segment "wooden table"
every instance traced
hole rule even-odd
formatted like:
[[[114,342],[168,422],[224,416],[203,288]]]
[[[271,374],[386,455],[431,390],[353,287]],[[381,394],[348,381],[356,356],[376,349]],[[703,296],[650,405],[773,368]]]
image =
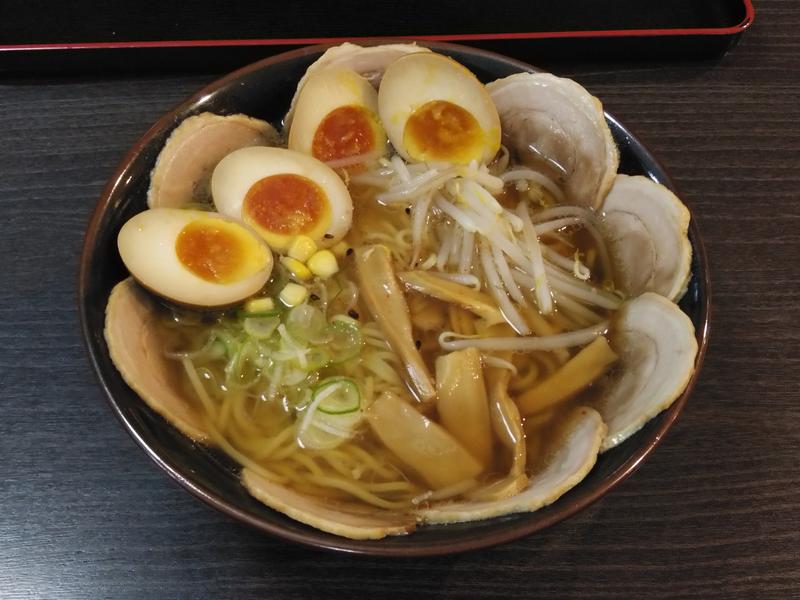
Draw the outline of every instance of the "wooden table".
[[[385,597],[389,590],[402,597],[557,597],[660,598],[800,597],[800,469],[800,333],[800,34],[800,6],[790,0],[762,0],[756,25],[722,61],[542,64],[583,83],[644,140],[670,169],[701,227],[711,261],[714,297],[711,345],[697,390],[675,429],[635,475],[590,509],[547,531],[495,549],[439,559],[383,560],[315,552],[260,535],[197,502],[156,469],[113,418],[86,359],[77,321],[75,290],[77,259],[89,213],[107,177],[128,148],[160,114],[215,76],[0,79],[1,315],[0,398],[0,596],[4,598],[238,598]]]

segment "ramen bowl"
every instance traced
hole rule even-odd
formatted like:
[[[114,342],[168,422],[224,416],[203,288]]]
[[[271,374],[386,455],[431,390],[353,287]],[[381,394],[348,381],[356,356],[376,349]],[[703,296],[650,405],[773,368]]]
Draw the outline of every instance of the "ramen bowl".
[[[124,381],[111,359],[104,335],[105,309],[112,287],[128,275],[117,252],[116,238],[124,222],[145,208],[151,170],[169,134],[187,117],[203,112],[226,114],[243,113],[278,125],[286,112],[297,84],[308,66],[326,50],[325,46],[313,46],[271,57],[235,71],[207,86],[160,118],[128,152],[104,188],[87,229],[80,263],[78,299],[84,339],[93,368],[116,416],[136,442],[161,469],[196,497],[233,518],[266,533],[306,546],[371,555],[440,555],[487,547],[527,536],[565,519],[596,501],[633,472],[656,447],[682,411],[698,377],[708,340],[710,291],[706,257],[697,227],[693,219],[688,233],[693,252],[689,288],[678,306],[689,316],[695,328],[699,350],[688,386],[676,401],[625,442],[600,455],[594,467],[580,483],[550,505],[535,512],[512,515],[477,522],[422,526],[409,535],[373,540],[346,539],[311,528],[267,507],[250,495],[240,482],[238,465],[221,452],[186,437],[146,405]],[[678,193],[666,172],[644,145],[612,115],[604,115],[620,152],[619,173],[644,175]],[[486,51],[456,45],[431,43],[425,45],[460,62],[485,82],[520,72],[535,72],[535,67]]]

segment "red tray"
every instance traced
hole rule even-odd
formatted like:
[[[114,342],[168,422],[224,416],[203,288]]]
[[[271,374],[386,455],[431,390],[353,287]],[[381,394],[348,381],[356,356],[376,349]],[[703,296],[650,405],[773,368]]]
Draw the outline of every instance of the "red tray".
[[[213,69],[233,67],[297,45],[360,40],[372,37],[462,42],[491,49],[536,63],[538,59],[577,58],[705,57],[724,54],[754,21],[755,11],[751,0],[616,0],[612,3],[595,0],[560,0],[557,11],[545,0],[438,0],[406,0],[401,4],[385,0],[354,0],[334,10],[326,0],[307,0],[295,4],[274,1],[221,3],[217,0],[193,0],[190,11],[185,3],[105,1],[99,11],[96,6],[53,3],[42,9],[35,0],[3,0],[0,4],[0,71],[133,69]]]

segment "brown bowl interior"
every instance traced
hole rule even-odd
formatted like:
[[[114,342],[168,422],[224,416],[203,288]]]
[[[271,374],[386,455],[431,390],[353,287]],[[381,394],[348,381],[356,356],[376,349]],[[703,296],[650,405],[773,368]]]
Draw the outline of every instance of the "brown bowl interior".
[[[498,518],[475,523],[423,527],[410,535],[374,541],[349,540],[312,529],[266,507],[251,497],[239,483],[237,466],[217,451],[192,442],[149,409],[125,383],[111,361],[103,335],[105,305],[112,287],[127,275],[116,250],[116,237],[123,222],[144,209],[150,171],[167,136],[184,118],[206,110],[220,114],[244,113],[279,125],[299,79],[307,67],[326,47],[316,46],[278,55],[250,65],[210,84],[158,120],[127,153],[102,193],[88,227],[80,263],[78,299],[83,332],[91,363],[117,417],[145,452],[176,481],[201,500],[235,518],[265,532],[304,545],[341,551],[377,555],[438,555],[486,547],[526,536],[567,518],[597,500],[636,469],[668,431],[683,408],[696,380],[707,346],[710,291],[706,255],[695,221],[690,225],[690,238],[694,252],[689,290],[680,305],[694,323],[700,348],[695,372],[684,394],[670,407],[623,444],[600,456],[589,476],[552,505],[533,513]],[[642,143],[611,115],[605,115],[621,153],[620,173],[645,175],[675,190],[666,172]],[[454,57],[485,82],[517,72],[536,70],[529,65],[486,51],[449,44],[428,44],[437,51]]]

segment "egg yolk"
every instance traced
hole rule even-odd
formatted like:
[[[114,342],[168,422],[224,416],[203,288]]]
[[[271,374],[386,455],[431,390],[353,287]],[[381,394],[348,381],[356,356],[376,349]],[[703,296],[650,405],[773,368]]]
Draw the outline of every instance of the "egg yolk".
[[[180,262],[198,277],[210,282],[223,284],[238,280],[255,272],[260,268],[259,258],[263,258],[263,250],[255,241],[250,239],[240,226],[217,219],[198,219],[186,225],[177,236],[175,250]]]
[[[479,124],[472,114],[458,105],[442,100],[434,100],[426,103],[414,111],[407,121],[403,134],[403,142],[407,152],[414,160],[438,160],[465,164],[482,156],[483,134]]]
[[[244,200],[242,213],[247,223],[262,231],[283,236],[293,236],[315,232],[320,226],[327,227],[330,220],[330,209],[326,194],[320,186],[308,178],[293,174],[279,174],[263,178],[254,183],[248,191]]]
[[[326,115],[316,130],[312,143],[312,155],[317,159],[325,162],[369,153],[374,150],[376,134],[374,120],[365,108],[360,106],[351,105],[338,107]]]

